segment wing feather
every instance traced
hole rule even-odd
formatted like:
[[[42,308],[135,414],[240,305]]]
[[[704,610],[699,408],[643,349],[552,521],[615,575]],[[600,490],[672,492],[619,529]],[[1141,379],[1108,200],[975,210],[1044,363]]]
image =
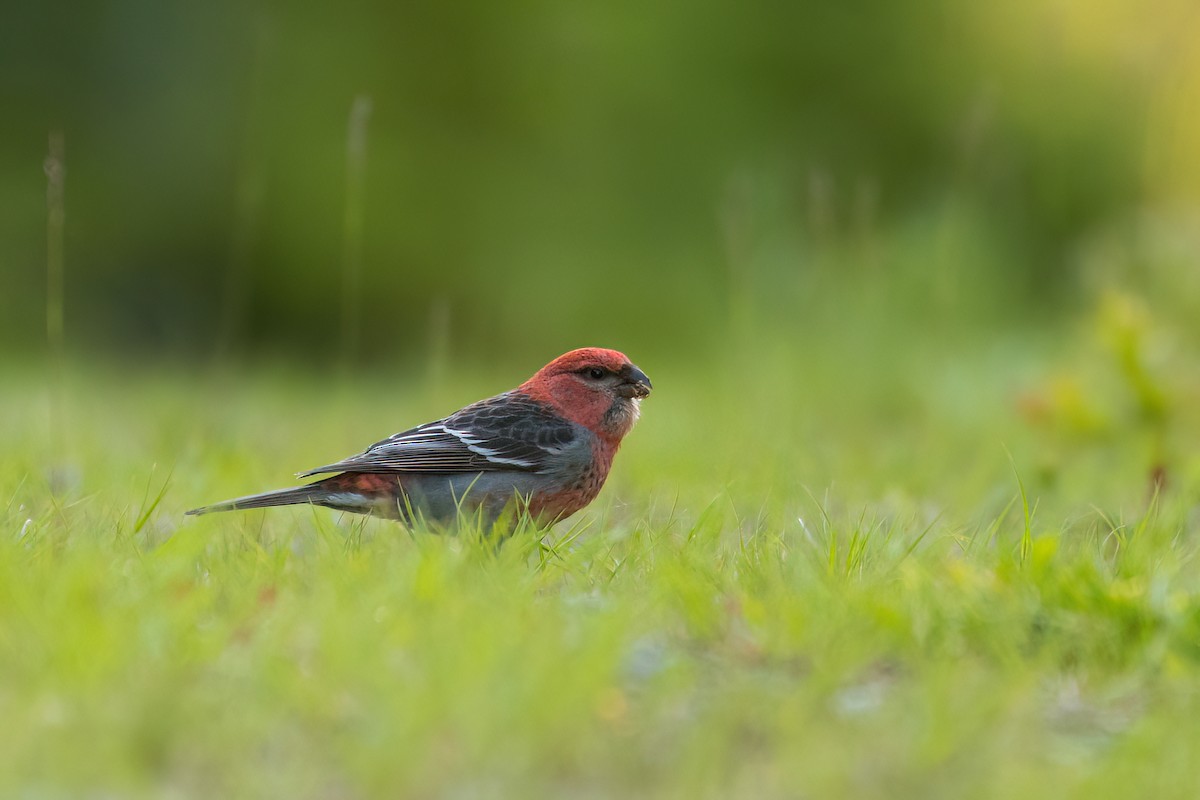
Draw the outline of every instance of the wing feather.
[[[548,467],[554,456],[560,453],[580,435],[579,427],[560,416],[548,407],[521,394],[510,392],[467,406],[449,417],[398,433],[371,446],[361,454],[302,473],[299,477],[338,472],[431,472],[448,473],[505,470],[540,471]]]

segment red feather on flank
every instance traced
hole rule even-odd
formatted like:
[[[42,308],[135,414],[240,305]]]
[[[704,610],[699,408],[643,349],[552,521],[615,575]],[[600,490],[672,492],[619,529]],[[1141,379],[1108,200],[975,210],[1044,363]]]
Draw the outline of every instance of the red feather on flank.
[[[556,358],[514,390],[474,403],[440,420],[407,430],[376,443],[360,454],[302,474],[338,473],[308,485],[249,496],[189,511],[193,514],[298,504],[310,504],[413,522],[415,517],[439,523],[451,523],[462,510],[483,514],[484,522],[494,522],[516,499],[538,520],[549,522],[567,517],[590,503],[602,488],[621,442],[638,418],[641,400],[651,392],[651,381],[619,351],[585,347]]]

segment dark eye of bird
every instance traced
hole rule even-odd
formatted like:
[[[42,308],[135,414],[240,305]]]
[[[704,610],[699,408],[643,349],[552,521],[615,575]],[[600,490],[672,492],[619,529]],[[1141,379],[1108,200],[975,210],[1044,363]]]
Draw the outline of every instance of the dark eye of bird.
[[[593,367],[588,369],[587,373],[590,378],[597,380],[602,379],[606,373],[604,369],[597,367]]]

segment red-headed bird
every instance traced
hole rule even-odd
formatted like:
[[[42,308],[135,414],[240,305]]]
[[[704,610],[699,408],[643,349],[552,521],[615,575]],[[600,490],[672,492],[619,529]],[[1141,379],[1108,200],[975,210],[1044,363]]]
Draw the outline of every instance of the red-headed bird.
[[[591,502],[603,486],[620,443],[639,417],[641,401],[653,388],[649,378],[621,352],[599,348],[582,348],[556,358],[515,389],[467,406],[444,418],[396,434],[345,460],[300,473],[300,477],[328,473],[340,473],[307,485],[248,496],[188,511],[192,514],[298,504],[312,504],[344,511],[371,514],[412,523],[415,518],[446,525],[460,513],[477,514],[489,527],[514,500],[536,520],[547,523],[566,518]]]

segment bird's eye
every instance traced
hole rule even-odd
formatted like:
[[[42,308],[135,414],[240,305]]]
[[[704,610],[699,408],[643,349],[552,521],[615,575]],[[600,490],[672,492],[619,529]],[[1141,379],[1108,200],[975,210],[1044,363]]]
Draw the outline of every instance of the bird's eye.
[[[591,379],[598,380],[602,379],[605,375],[606,371],[599,367],[592,367],[587,370],[587,374]]]

